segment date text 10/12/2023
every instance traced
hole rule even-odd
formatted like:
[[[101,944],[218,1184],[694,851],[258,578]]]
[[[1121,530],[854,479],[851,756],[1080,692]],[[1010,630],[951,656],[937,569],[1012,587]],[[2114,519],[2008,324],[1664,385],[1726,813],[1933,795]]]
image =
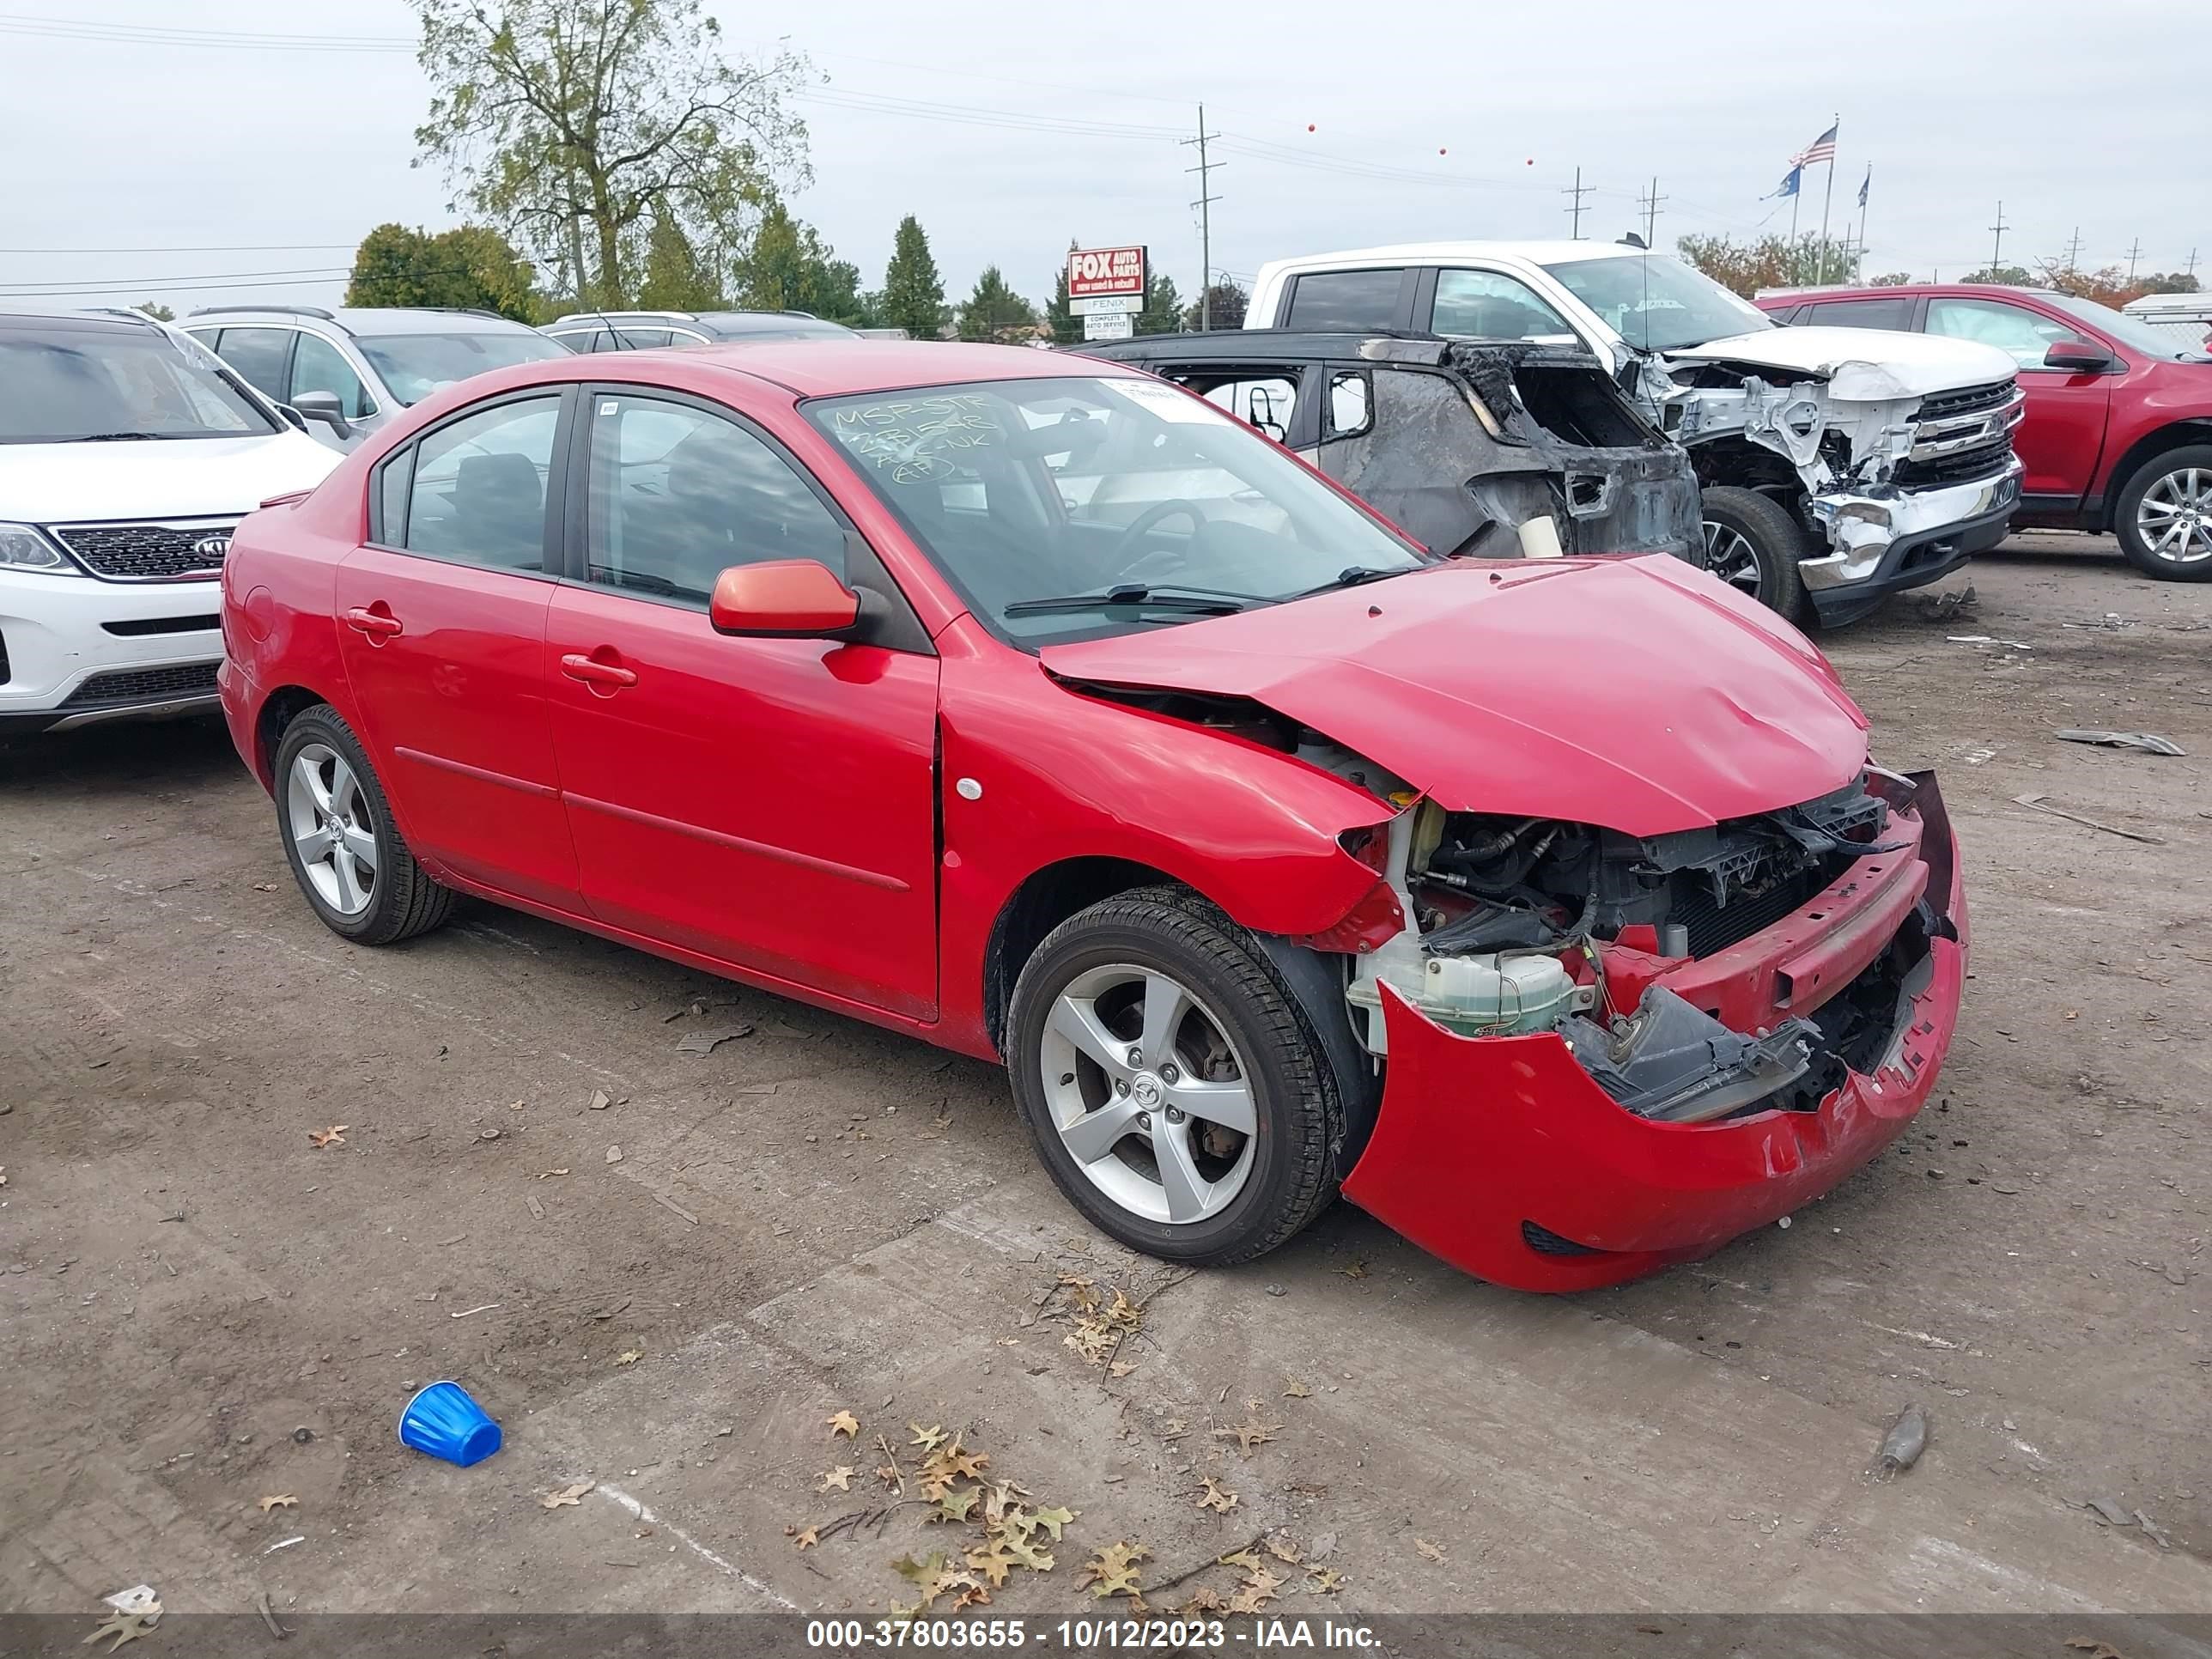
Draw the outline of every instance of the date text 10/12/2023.
[[[1312,1649],[1364,1650],[1380,1646],[1380,1639],[1367,1626],[1353,1620],[1297,1618],[1256,1619],[1249,1624],[1219,1620],[1078,1618],[1035,1621],[1014,1618],[969,1620],[822,1620],[807,1621],[806,1644],[811,1649],[851,1653],[898,1647],[956,1650],[1042,1649],[1082,1654],[1127,1650],[1172,1652],[1239,1647],[1263,1650]]]

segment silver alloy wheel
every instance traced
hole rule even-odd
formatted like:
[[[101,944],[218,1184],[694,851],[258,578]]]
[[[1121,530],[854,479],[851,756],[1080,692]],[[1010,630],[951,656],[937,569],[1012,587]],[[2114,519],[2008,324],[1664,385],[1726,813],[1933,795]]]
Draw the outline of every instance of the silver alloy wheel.
[[[1760,597],[1761,575],[1756,550],[1747,538],[1729,526],[1706,520],[1703,525],[1708,571],[1755,599]]]
[[[1256,1140],[1257,1108],[1248,1069],[1222,1022],[1189,988],[1157,969],[1116,963],[1090,969],[1071,981],[1054,1001],[1039,1047],[1039,1062],[1045,1099],[1064,1146],[1091,1183],[1121,1209],[1156,1223],[1184,1225],[1218,1215],[1240,1194],[1250,1174]]]
[[[342,915],[351,917],[366,911],[374,898],[378,861],[375,831],[366,797],[347,760],[326,744],[313,743],[304,744],[294,759],[287,783],[287,811],[289,830],[302,871],[325,903]]]
[[[2154,480],[2140,498],[2136,513],[2136,531],[2141,541],[2154,556],[2167,562],[2194,564],[2212,557],[2212,471],[2193,466],[2176,469]]]

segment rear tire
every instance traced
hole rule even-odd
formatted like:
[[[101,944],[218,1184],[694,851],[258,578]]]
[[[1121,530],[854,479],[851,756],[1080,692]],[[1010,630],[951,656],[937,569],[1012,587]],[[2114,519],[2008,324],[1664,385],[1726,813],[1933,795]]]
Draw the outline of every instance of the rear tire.
[[[456,896],[425,873],[398,833],[386,797],[362,745],[346,721],[329,705],[316,705],[302,712],[284,729],[275,763],[275,796],[280,833],[296,882],[316,915],[332,932],[355,943],[375,946],[395,943],[440,927],[449,918]]]
[[[1247,1261],[1283,1244],[1334,1197],[1331,1149],[1341,1134],[1342,1106],[1320,1042],[1258,941],[1212,904],[1183,889],[1159,887],[1124,893],[1080,912],[1048,934],[1020,972],[1010,1010],[1005,1051],[1016,1103],[1048,1170],[1069,1201],[1096,1226],[1132,1249],[1170,1260],[1212,1266]],[[1167,1039],[1146,1053],[1147,1033]]]
[[[1712,486],[1700,492],[1708,568],[1717,577],[1795,623],[1808,620],[1809,608],[1797,565],[1810,550],[1810,539],[1792,513],[1771,496],[1741,487]]]
[[[2184,447],[2157,456],[2136,472],[2120,493],[2114,508],[2114,529],[2124,556],[2142,572],[2156,579],[2172,580],[2212,580],[2212,446]]]

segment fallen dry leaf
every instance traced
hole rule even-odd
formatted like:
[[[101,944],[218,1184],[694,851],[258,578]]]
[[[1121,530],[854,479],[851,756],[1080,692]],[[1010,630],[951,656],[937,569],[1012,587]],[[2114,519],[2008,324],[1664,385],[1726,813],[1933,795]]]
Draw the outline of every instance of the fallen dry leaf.
[[[1282,1392],[1285,1397],[1304,1399],[1311,1397],[1313,1391],[1310,1385],[1298,1379],[1286,1379],[1287,1385]]]
[[[258,1509],[264,1515],[278,1507],[295,1507],[298,1501],[295,1495],[287,1494],[264,1495],[258,1500]]]
[[[1352,1279],[1360,1279],[1370,1276],[1370,1271],[1364,1259],[1355,1259],[1346,1267],[1338,1271],[1341,1275]]]
[[[787,1525],[784,1530],[787,1536],[793,1537],[796,1549],[801,1551],[816,1547],[818,1542],[818,1528],[814,1526],[800,1528]]]
[[[253,884],[254,890],[263,892],[273,892],[279,890],[280,884],[273,882]]]
[[[832,1440],[840,1434],[856,1439],[860,1424],[849,1410],[841,1409],[824,1420],[825,1425],[830,1428]]]
[[[337,1124],[320,1132],[309,1132],[308,1137],[318,1149],[335,1146],[343,1146],[346,1144],[343,1138],[350,1126]]]
[[[1445,1552],[1437,1545],[1416,1536],[1414,1542],[1416,1552],[1422,1558],[1431,1562],[1441,1564],[1446,1560]]]
[[[842,1492],[849,1491],[849,1481],[857,1470],[848,1466],[838,1466],[819,1476],[816,1492],[827,1492],[833,1489]]]
[[[1285,1534],[1278,1533],[1267,1535],[1262,1540],[1264,1547],[1277,1559],[1286,1564],[1296,1565],[1301,1563],[1303,1553],[1298,1546]]]
[[[1224,1490],[1214,1477],[1204,1475],[1201,1479],[1204,1490],[1196,1501],[1196,1507],[1225,1514],[1235,1509],[1241,1500],[1238,1493]]]
[[[521,1098],[511,1103],[508,1109],[512,1111],[520,1112],[526,1109],[526,1102]]]
[[[1139,1591],[1135,1563],[1151,1558],[1150,1551],[1139,1544],[1122,1540],[1102,1548],[1085,1567],[1085,1580],[1095,1596],[1103,1599],[1118,1593],[1135,1596]]]
[[[1244,1424],[1228,1428],[1216,1427],[1213,1431],[1216,1437],[1237,1439],[1243,1454],[1248,1457],[1255,1446],[1273,1441],[1282,1425],[1264,1423],[1255,1415],[1249,1415]]]
[[[1334,1570],[1319,1566],[1308,1568],[1307,1586],[1310,1594],[1327,1595],[1340,1593],[1343,1582],[1341,1575]]]
[[[581,1497],[594,1489],[595,1482],[585,1480],[546,1494],[541,1498],[541,1507],[549,1510],[567,1506],[578,1506]]]
[[[2081,1637],[2067,1639],[2065,1645],[2069,1649],[2087,1653],[2090,1659],[2124,1659],[2119,1650],[2100,1639]]]
[[[128,1613],[118,1611],[111,1613],[106,1620],[83,1639],[85,1644],[92,1644],[107,1637],[114,1638],[106,1651],[112,1654],[125,1642],[136,1639],[152,1629],[162,1609],[158,1602],[149,1607]]]
[[[631,1350],[623,1352],[615,1359],[613,1363],[617,1366],[629,1366],[639,1361],[642,1357],[641,1351]]]
[[[1135,1362],[1116,1360],[1109,1364],[1107,1369],[1110,1376],[1116,1378],[1123,1378],[1132,1374],[1137,1368]]]
[[[933,1451],[948,1437],[940,1425],[925,1428],[916,1423],[910,1422],[908,1425],[911,1432],[910,1443],[927,1451]]]

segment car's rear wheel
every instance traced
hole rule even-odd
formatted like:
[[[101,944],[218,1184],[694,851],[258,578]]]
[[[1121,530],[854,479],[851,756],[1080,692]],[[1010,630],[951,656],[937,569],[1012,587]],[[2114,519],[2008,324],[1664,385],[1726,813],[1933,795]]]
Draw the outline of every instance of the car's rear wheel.
[[[1808,550],[1808,538],[1802,526],[1782,503],[1755,490],[1733,486],[1713,486],[1701,491],[1707,569],[1721,580],[1793,622],[1803,621],[1808,608],[1797,566]]]
[[[2212,580],[2212,446],[2189,446],[2161,454],[2137,472],[2123,489],[2115,506],[2115,528],[2124,555],[2138,568],[2157,579],[2181,580]]]
[[[1329,1151],[1341,1109],[1317,1039],[1257,941],[1211,904],[1182,890],[1156,887],[1110,898],[1069,919],[1044,940],[1020,973],[1010,1012],[1006,1054],[1016,1100],[1048,1170],[1068,1200],[1099,1228],[1130,1247],[1171,1260],[1212,1265],[1244,1261],[1279,1245],[1306,1224],[1333,1197]]]
[[[275,765],[276,809],[286,854],[301,890],[322,922],[343,938],[365,945],[388,945],[442,925],[451,912],[454,895],[424,872],[397,831],[384,791],[356,737],[336,710],[322,704],[304,711],[284,730]]]

